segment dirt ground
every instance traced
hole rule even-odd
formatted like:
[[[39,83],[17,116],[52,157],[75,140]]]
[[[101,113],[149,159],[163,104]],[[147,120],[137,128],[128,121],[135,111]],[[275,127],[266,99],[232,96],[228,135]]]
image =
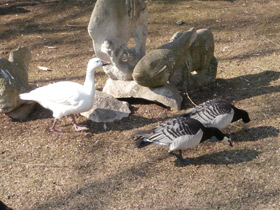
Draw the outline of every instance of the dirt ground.
[[[184,97],[183,108],[180,112],[174,112],[163,106],[140,100],[129,100],[132,113],[129,117],[120,121],[106,124],[108,129],[104,131],[104,123],[93,123],[80,115],[77,122],[88,126],[90,135],[74,132],[70,118],[65,117],[57,125],[65,132],[61,135],[50,133],[48,129],[52,122],[52,113],[38,106],[25,122],[14,121],[0,113],[0,200],[15,210],[56,209],[203,209],[280,209],[279,125],[280,117],[280,4],[279,0],[194,1],[172,0],[147,0],[149,33],[147,41],[147,52],[167,42],[175,32],[188,30],[192,27],[201,28],[211,28],[215,41],[215,55],[219,62],[217,79],[216,83],[189,93],[190,97],[197,104],[215,97],[225,98],[231,101],[237,106],[248,111],[252,120],[250,127],[247,132],[242,129],[242,122],[235,122],[224,131],[233,136],[234,146],[231,148],[215,142],[206,142],[195,148],[185,151],[183,155],[192,159],[191,165],[182,165],[166,153],[168,149],[164,147],[152,146],[141,149],[136,149],[130,134],[137,129],[149,129],[177,113],[181,113],[193,106],[188,99]],[[69,80],[83,83],[87,62],[94,54],[91,40],[87,32],[87,26],[94,4],[94,0],[0,0],[0,56],[7,58],[10,51],[22,45],[30,47],[33,57],[30,65],[29,78],[30,83],[39,86],[62,80]],[[107,77],[101,69],[96,73],[96,88],[101,90]],[[48,66],[52,71],[40,71],[37,66]],[[179,27],[175,22],[179,20],[186,22]]]

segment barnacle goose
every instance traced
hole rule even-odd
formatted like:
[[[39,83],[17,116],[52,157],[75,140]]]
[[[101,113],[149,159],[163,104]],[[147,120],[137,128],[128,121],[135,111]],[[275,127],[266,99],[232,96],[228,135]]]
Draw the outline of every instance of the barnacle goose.
[[[138,130],[131,134],[131,136],[137,136],[136,140],[135,138],[136,147],[141,148],[146,146],[152,143],[159,145],[165,146],[169,146],[169,153],[176,156],[181,161],[185,162],[182,156],[182,150],[185,149],[194,147],[213,136],[215,136],[221,143],[232,146],[232,142],[230,138],[229,138],[218,129],[211,127],[206,128],[197,120],[182,116],[180,117],[173,118],[157,126],[150,130]],[[178,150],[179,154],[173,153]]]
[[[236,121],[240,119],[245,123],[251,122],[248,114],[249,113],[244,110],[236,108],[236,107],[227,101],[222,99],[212,99],[214,100],[209,100],[203,103],[202,103],[186,112],[183,116],[188,117],[199,120],[205,127],[215,127],[221,129],[225,128],[226,127],[231,123]]]

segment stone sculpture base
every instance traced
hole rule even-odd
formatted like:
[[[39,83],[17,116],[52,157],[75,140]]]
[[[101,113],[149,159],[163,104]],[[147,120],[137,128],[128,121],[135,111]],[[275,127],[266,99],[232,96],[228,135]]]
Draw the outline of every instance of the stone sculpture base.
[[[36,107],[37,103],[33,102],[34,101],[30,101],[28,102],[23,104],[19,107],[7,113],[4,113],[8,116],[14,120],[23,121],[21,120],[26,120],[26,119],[29,115],[29,114],[33,112],[33,111]]]
[[[170,84],[166,84],[160,87],[154,88],[150,88],[142,86],[141,86],[134,81],[128,81],[116,80],[108,79],[102,91],[111,95],[116,98],[140,98],[160,103],[176,111],[181,109],[182,98],[178,91],[174,86]]]

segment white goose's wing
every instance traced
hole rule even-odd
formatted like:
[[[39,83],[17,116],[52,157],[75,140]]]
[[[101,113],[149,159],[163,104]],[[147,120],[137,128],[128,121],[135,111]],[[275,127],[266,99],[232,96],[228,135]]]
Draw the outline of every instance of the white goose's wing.
[[[30,93],[35,101],[48,108],[51,104],[56,104],[68,106],[77,106],[80,102],[81,97],[83,94],[83,86],[79,84],[78,83],[65,81],[66,82],[60,82],[52,84],[38,88],[31,92]]]

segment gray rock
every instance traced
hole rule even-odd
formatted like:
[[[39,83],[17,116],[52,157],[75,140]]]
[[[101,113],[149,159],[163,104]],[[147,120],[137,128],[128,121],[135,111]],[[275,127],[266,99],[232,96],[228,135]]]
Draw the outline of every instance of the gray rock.
[[[112,96],[106,93],[99,91],[96,90],[95,94],[95,98],[93,106],[89,111],[81,113],[81,115],[86,117],[91,120],[95,122],[112,122],[116,120],[120,120],[126,117],[128,117],[131,112],[129,108],[129,104],[126,102],[120,101],[116,99]]]
[[[19,48],[11,52],[9,56],[9,61],[5,58],[0,58],[0,112],[8,113],[19,107],[23,103],[19,98],[19,94],[30,90],[31,88],[28,83],[28,72],[29,64],[31,60],[31,51],[26,47],[19,47]]]
[[[181,108],[182,98],[179,93],[177,89],[172,85],[167,83],[160,87],[156,88],[150,88],[142,86],[141,86],[134,81],[128,81],[114,80],[108,79],[103,89],[103,92],[107,93],[115,97],[116,98],[140,98],[155,102],[157,102],[169,107],[173,110],[180,110]]]

